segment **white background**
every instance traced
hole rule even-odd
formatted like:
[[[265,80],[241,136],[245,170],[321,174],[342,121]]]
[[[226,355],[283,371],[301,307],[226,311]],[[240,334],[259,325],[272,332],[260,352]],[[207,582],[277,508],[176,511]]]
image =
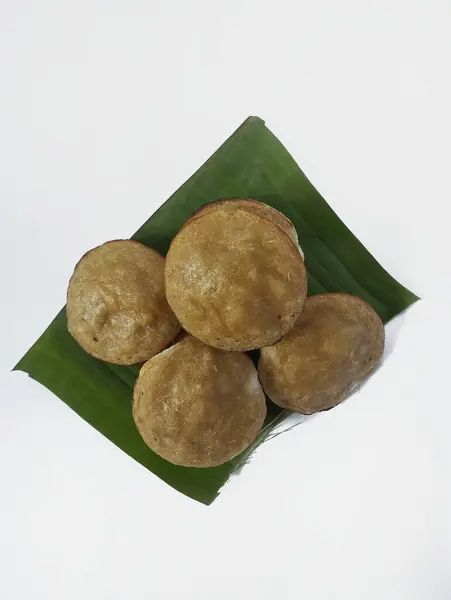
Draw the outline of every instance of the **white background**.
[[[449,0],[300,1],[102,0],[0,0],[0,294],[2,325],[0,340],[0,597],[4,600],[97,600],[273,598],[320,600],[449,600],[451,596],[451,508],[450,277],[449,224],[451,137],[451,5]],[[111,238],[128,237],[220,144],[250,113],[262,116],[337,212],[389,271],[424,298],[388,328],[386,364],[361,391],[344,404],[265,444],[210,508],[177,494],[97,433],[52,394],[22,374],[8,372],[64,304],[66,284],[76,261],[87,249]]]

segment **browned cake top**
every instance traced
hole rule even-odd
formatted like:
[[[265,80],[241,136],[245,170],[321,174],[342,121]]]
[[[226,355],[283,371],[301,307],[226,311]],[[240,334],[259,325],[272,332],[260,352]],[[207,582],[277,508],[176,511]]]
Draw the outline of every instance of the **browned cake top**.
[[[374,369],[382,355],[384,346],[384,326],[376,312],[362,299],[346,294],[335,293],[312,296],[306,300],[303,311],[295,327],[279,342],[272,346],[262,349],[259,365],[259,374],[264,390],[273,401],[281,406],[307,414],[330,408],[341,402],[354,387]]]
[[[166,300],[164,286],[164,258],[151,248],[132,240],[115,240],[104,244],[85,254],[76,266],[68,287],[67,300],[67,315],[69,332],[88,353],[107,362],[127,365],[143,362],[169,345],[181,328]]]
[[[297,232],[292,222],[284,214],[265,203],[249,198],[235,198],[233,199],[223,199],[210,202],[202,206],[195,214],[192,218],[196,218],[199,216],[215,210],[221,208],[228,210],[234,210],[239,208],[253,212],[271,221],[280,227],[290,238],[298,246],[298,237]]]
[[[239,208],[231,211],[226,208],[217,208],[189,221],[173,240],[167,256],[166,267],[166,290],[169,303],[185,329],[206,343],[219,348],[230,350],[248,350],[262,347],[275,342],[293,326],[302,308],[306,294],[306,271],[303,261],[295,244],[279,226],[253,212]]]
[[[138,430],[148,446],[165,459],[175,464],[187,466],[207,467],[222,464],[241,452],[253,441],[261,429],[266,413],[265,398],[258,379],[257,372],[250,358],[243,353],[221,351],[208,346],[190,336],[186,336],[178,343],[149,360],[141,369],[134,391],[133,414]]]

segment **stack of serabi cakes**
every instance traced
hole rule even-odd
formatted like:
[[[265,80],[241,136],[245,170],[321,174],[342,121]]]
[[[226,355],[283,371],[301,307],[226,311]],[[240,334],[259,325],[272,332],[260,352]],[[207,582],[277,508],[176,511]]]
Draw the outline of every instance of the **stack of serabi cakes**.
[[[144,441],[153,451],[174,464],[195,467],[212,467],[226,462],[247,448],[259,434],[266,416],[265,393],[277,405],[305,414],[330,409],[344,400],[353,389],[376,368],[384,350],[384,327],[376,312],[362,299],[348,294],[332,293],[307,297],[307,277],[303,254],[295,228],[288,218],[268,205],[251,199],[226,199],[206,204],[186,222],[172,241],[166,259],[149,247],[132,240],[112,240],[86,253],[76,266],[68,287],[67,312],[69,331],[86,352],[106,362],[122,365],[143,364],[134,388],[132,412],[136,425]],[[257,369],[246,352],[261,350]]]

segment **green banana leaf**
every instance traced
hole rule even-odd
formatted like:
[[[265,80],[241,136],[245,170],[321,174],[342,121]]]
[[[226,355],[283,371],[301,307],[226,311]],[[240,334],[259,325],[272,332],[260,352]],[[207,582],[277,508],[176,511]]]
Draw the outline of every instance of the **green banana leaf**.
[[[182,185],[132,237],[165,254],[172,239],[184,222],[205,202],[226,197],[251,197],[267,203],[287,215],[297,228],[308,272],[309,294],[337,291],[358,295],[368,301],[386,322],[404,310],[419,298],[392,278],[378,263],[341,221],[306,177],[285,148],[258,117],[249,117],[237,130],[186,183]],[[27,373],[54,393],[79,415],[130,456],[167,483],[184,494],[205,504],[210,504],[233,472],[243,465],[249,455],[286,416],[287,412],[268,402],[268,416],[265,426],[256,442],[242,454],[224,465],[208,469],[180,467],[170,464],[150,450],[143,442],[134,424],[131,409],[132,389],[140,367],[119,367],[104,363],[86,354],[68,334],[64,308],[14,369]]]

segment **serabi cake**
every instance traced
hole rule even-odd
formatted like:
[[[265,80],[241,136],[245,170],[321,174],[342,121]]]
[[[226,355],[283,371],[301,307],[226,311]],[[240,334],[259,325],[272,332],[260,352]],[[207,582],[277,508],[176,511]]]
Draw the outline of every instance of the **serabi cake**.
[[[226,207],[220,207],[190,219],[173,239],[167,255],[165,273],[167,300],[184,329],[205,343],[221,349],[244,351],[263,347],[275,342],[291,329],[300,314],[306,296],[307,286],[306,268],[297,246],[278,225],[254,212],[240,208],[230,210]]]
[[[385,335],[383,323],[372,307],[360,298],[348,294],[331,293],[312,296],[306,300],[303,311],[295,327],[276,344],[262,349],[258,366],[259,376],[265,393],[278,405],[304,414],[309,414],[331,408],[343,401],[356,386],[375,369],[383,353]]]
[[[69,332],[88,353],[107,362],[123,365],[129,365],[145,361],[167,347],[180,331],[180,326],[165,297],[164,280],[164,258],[156,251],[140,243],[130,240],[115,240],[106,243],[86,253],[77,264],[68,286],[67,299],[67,315]]]
[[[196,467],[212,467],[228,461],[249,446],[261,430],[266,414],[265,399],[253,361],[244,353],[223,351],[208,346],[191,336],[185,336],[181,341],[144,363],[134,388],[133,401],[133,415],[138,429],[146,444],[159,455],[174,464]]]

